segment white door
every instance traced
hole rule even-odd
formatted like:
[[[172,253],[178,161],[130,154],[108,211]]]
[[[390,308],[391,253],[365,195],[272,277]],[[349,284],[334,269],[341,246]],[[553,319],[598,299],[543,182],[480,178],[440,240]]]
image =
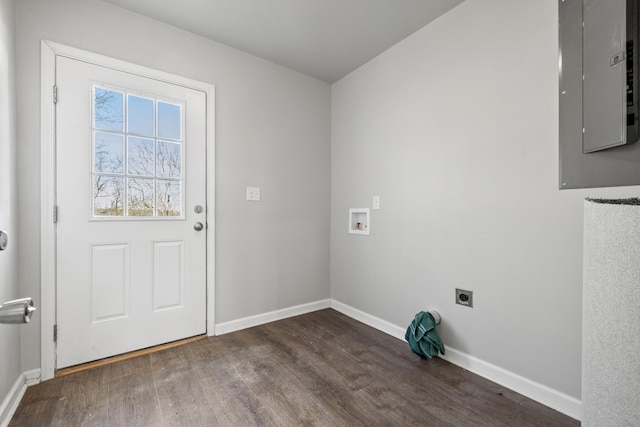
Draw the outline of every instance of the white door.
[[[57,328],[56,368],[62,368],[205,333],[206,325],[206,94],[200,91],[64,57],[57,56],[56,63],[57,102],[56,106],[57,296],[56,314]]]

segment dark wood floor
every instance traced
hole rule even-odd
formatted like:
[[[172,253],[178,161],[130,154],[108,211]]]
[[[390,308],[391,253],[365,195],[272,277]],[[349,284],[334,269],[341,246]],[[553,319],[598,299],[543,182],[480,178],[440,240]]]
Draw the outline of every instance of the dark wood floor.
[[[29,387],[9,426],[239,426],[264,425],[287,426],[313,425],[326,426],[578,426],[579,422],[438,358],[425,360],[411,353],[407,344],[329,309],[217,337],[210,338],[167,350],[51,380]]]

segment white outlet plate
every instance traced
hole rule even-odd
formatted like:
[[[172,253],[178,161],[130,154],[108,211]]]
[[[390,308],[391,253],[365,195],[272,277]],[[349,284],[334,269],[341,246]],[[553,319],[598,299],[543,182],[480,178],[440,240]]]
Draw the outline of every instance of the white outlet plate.
[[[246,190],[246,200],[249,201],[260,201],[261,198],[260,189],[259,187],[247,187]]]

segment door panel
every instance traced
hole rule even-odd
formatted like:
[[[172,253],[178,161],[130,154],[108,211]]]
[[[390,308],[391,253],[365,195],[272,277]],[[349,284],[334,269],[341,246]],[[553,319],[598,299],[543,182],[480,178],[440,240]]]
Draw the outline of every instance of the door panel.
[[[129,268],[129,244],[91,245],[91,270],[90,289],[92,313],[91,319],[92,323],[127,317],[130,313],[130,301],[129,297],[130,291]]]
[[[182,272],[184,271],[184,259],[183,252],[184,242],[180,241],[172,242],[154,242],[154,310],[156,311],[179,307],[183,304],[184,284],[184,280]]]
[[[206,329],[206,227],[200,231],[194,230],[194,222],[205,222],[205,211],[196,212],[195,205],[206,206],[206,94],[196,90],[60,56],[55,59],[58,100],[56,107],[57,226],[57,310],[58,338],[56,354],[57,369],[204,333]]]

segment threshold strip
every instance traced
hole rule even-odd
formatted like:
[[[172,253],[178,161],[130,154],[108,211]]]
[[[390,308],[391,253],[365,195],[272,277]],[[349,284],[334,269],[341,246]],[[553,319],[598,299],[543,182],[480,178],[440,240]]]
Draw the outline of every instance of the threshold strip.
[[[65,376],[95,368],[130,359],[150,354],[164,350],[195,342],[207,338],[206,334],[196,336],[163,344],[134,351],[111,357],[73,366],[57,370],[54,375],[54,378],[64,377]]]

